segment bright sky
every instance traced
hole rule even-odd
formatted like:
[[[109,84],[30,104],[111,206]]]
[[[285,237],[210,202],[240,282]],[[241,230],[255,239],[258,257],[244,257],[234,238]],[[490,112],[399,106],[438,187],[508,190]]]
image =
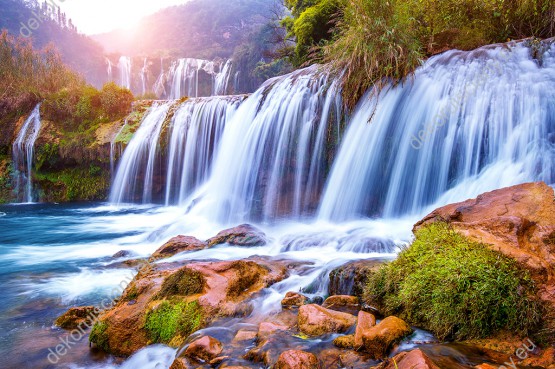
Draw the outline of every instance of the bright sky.
[[[96,34],[106,32],[120,28],[130,29],[144,16],[154,13],[160,9],[170,6],[184,3],[188,0],[50,0],[61,7],[64,12],[73,20],[80,32],[87,34]]]

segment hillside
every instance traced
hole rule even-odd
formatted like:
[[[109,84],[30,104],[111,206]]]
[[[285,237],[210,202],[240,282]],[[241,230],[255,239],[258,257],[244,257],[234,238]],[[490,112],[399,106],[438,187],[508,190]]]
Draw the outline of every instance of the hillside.
[[[270,20],[275,1],[271,0],[194,0],[186,4],[167,8],[143,19],[139,24],[134,34],[121,30],[94,36],[92,37],[103,45],[107,52],[133,56],[143,55],[154,56],[192,57],[208,59],[231,56],[236,46],[244,42],[251,33]]]
[[[58,14],[55,10],[49,17],[42,20],[39,28],[33,31],[29,38],[35,48],[40,49],[51,43],[59,50],[63,61],[70,67],[83,75],[89,82],[99,86],[106,79],[105,64],[102,47],[90,38],[79,33],[70,20],[61,13],[58,19]],[[7,29],[9,33],[15,36],[20,36],[22,31],[21,23],[28,24],[31,19],[37,19],[33,13],[42,14],[48,10],[43,10],[36,1],[6,0],[0,0],[0,29]],[[28,30],[23,29],[23,33],[27,36]]]

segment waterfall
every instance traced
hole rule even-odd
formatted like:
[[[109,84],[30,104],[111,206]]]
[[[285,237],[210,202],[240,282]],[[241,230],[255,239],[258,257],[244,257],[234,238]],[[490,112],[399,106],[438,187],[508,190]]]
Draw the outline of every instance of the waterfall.
[[[40,104],[38,104],[24,123],[12,147],[12,157],[15,169],[15,187],[18,199],[21,202],[33,203],[32,170],[34,154],[34,146],[35,142],[38,137],[41,128],[40,111]]]
[[[105,58],[107,68],[108,80],[109,81],[113,81],[113,69],[112,62],[107,58]]]
[[[131,57],[121,56],[118,63],[118,67],[120,76],[120,86],[129,89],[131,88]]]
[[[173,63],[168,73],[167,78],[171,83],[169,99],[179,99],[186,96],[190,97],[194,97],[214,95],[224,95],[226,91],[231,70],[231,62],[229,61],[223,64],[213,61],[190,58],[182,58]]]
[[[216,96],[221,95],[225,95],[228,89],[229,81],[231,73],[232,67],[232,63],[230,59],[222,66],[220,71],[216,74],[215,79],[213,95]]]
[[[544,181],[552,185],[555,180],[555,47],[551,47],[540,60],[532,59],[532,50],[522,43],[505,46],[489,46],[472,52],[450,51],[432,58],[416,71],[413,81],[383,92],[377,101],[364,97],[354,113],[329,179],[319,212],[320,218],[338,221],[368,216],[396,216],[409,213],[421,214],[427,206],[437,206],[474,197],[483,192],[528,181]]]
[[[148,67],[147,58],[144,58],[143,62],[143,66],[141,70],[140,77],[141,79],[142,93],[143,97],[146,93],[148,88],[147,86],[148,72]]]
[[[167,101],[166,103],[155,103],[146,115],[137,131],[122,155],[113,183],[110,198],[110,202],[115,203],[132,202],[140,199],[144,203],[151,202],[152,184],[153,184],[155,159],[158,148],[158,139],[169,109],[172,103]],[[142,196],[138,196],[137,190],[142,192]],[[140,175],[142,181],[138,180]]]
[[[200,184],[205,181],[211,167],[213,154],[217,147],[225,125],[245,97],[241,96],[226,96],[191,99],[181,103],[177,102],[158,103],[149,110],[123,154],[115,174],[110,197],[111,202],[118,203],[142,201],[144,203],[163,201],[168,205],[179,204]]]
[[[202,98],[185,101],[176,112],[172,121],[168,149],[168,158],[165,201],[166,205],[181,203],[190,195],[192,191],[205,181],[211,168],[214,151],[218,145],[226,123],[235,112],[243,97],[230,97],[224,98]]]
[[[332,151],[339,136],[342,117],[340,95],[336,83],[332,81],[327,73],[321,72],[316,65],[276,79],[269,80],[240,106],[237,112],[226,126],[210,180],[197,196],[191,198],[193,203],[198,203],[192,210],[213,219],[223,222],[240,221],[244,219],[260,219],[269,221],[279,217],[297,218],[310,215],[317,207],[321,190],[324,184]]]

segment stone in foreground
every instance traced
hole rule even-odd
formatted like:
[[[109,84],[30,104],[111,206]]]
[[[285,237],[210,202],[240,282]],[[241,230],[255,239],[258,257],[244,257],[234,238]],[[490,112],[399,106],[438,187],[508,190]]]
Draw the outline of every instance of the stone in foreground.
[[[307,335],[316,336],[332,333],[343,333],[353,326],[356,322],[356,317],[350,314],[330,310],[314,304],[301,306],[299,309],[298,318],[298,325],[300,330]]]

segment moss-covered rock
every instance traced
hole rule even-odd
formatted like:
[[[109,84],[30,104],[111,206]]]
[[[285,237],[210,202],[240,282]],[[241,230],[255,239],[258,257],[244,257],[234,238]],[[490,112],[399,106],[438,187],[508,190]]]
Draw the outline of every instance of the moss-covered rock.
[[[365,293],[366,303],[377,304],[384,315],[397,315],[412,324],[432,331],[441,339],[448,338],[461,339],[487,337],[503,329],[510,329],[525,335],[534,331],[541,319],[541,307],[536,297],[536,288],[528,272],[520,267],[514,260],[490,249],[485,245],[471,240],[455,231],[446,223],[433,223],[417,231],[415,240],[411,246],[399,254],[398,259],[384,266],[375,274],[370,277]]]
[[[173,346],[177,346],[183,342],[189,335],[200,328],[203,320],[201,309],[197,301],[188,302],[182,301],[171,301],[165,300],[147,313],[145,321],[144,328],[148,331],[149,337],[152,343],[165,343]]]

